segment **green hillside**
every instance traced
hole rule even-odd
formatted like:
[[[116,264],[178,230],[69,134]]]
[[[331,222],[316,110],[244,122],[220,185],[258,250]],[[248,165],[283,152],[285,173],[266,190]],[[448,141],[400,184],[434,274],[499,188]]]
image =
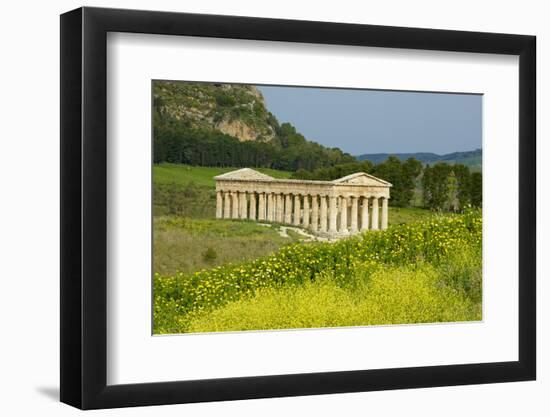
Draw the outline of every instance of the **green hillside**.
[[[179,164],[164,163],[153,166],[153,180],[155,184],[173,184],[183,186],[192,183],[200,187],[210,187],[213,191],[215,184],[214,177],[221,174],[235,170],[240,168],[230,167],[221,168],[219,167],[207,167],[183,165]],[[258,171],[276,178],[290,178],[291,172],[283,171],[265,168],[257,168]]]
[[[153,165],[153,200],[154,216],[173,215],[204,219],[214,219],[216,199],[214,177],[223,173],[238,169],[234,167],[207,167],[183,165],[179,164],[164,163]],[[276,178],[290,178],[290,172],[264,168],[256,168],[261,172]]]

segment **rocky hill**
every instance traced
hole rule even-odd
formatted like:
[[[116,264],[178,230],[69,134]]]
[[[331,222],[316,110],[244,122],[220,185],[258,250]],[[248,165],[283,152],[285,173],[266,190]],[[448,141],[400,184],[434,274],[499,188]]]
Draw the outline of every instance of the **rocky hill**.
[[[178,121],[187,127],[218,131],[236,138],[240,141],[255,141],[270,142],[276,135],[277,121],[267,109],[262,95],[256,87],[247,85],[185,82],[155,81],[153,85],[153,98],[155,107],[160,113]]]
[[[329,148],[308,140],[288,122],[279,124],[275,116],[268,111],[262,94],[256,87],[248,85],[173,81],[153,81],[153,154],[155,163],[166,162],[201,166],[222,167],[248,167],[269,168],[287,171],[294,171],[301,169],[311,170],[322,166],[329,166],[355,161],[354,157],[336,148]]]

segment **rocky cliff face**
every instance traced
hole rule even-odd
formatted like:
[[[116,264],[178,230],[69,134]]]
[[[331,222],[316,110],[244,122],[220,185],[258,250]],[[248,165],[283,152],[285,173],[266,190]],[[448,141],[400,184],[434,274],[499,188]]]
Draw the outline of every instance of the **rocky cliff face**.
[[[256,87],[244,85],[185,82],[155,81],[153,85],[153,97],[155,108],[159,112],[172,118],[191,128],[200,128],[208,130],[217,130],[243,141],[271,141],[275,136],[275,130],[278,125],[273,115],[267,111],[263,96]]]
[[[231,120],[225,119],[217,123],[213,126],[224,133],[237,138],[241,141],[248,141],[257,139],[262,138],[262,132],[250,125],[243,122],[239,120]],[[268,137],[265,139],[271,139],[268,131]]]

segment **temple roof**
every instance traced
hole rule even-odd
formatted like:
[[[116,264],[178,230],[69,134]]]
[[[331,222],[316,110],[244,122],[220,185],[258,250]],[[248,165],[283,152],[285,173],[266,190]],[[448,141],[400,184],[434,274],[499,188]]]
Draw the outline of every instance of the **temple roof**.
[[[362,172],[351,174],[341,178],[331,181],[334,183],[339,184],[370,185],[374,185],[374,186],[378,185],[392,186],[392,184],[388,182],[369,174]]]
[[[374,176],[363,172],[354,173],[332,181],[309,180],[287,179],[276,179],[270,176],[249,168],[243,168],[237,170],[228,172],[214,177],[215,180],[219,180],[264,181],[268,181],[292,183],[309,183],[324,184],[328,185],[332,184],[351,185],[355,185],[391,187],[392,184]]]
[[[214,177],[215,180],[274,180],[274,178],[268,175],[259,172],[249,168],[243,168],[238,170],[228,172]]]

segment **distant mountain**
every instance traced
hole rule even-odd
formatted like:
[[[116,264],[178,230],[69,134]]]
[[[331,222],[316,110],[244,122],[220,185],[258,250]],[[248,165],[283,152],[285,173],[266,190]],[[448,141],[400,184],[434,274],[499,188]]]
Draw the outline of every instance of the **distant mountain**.
[[[357,160],[368,160],[376,164],[383,162],[390,156],[395,156],[403,160],[413,157],[425,164],[432,164],[437,162],[458,163],[463,164],[475,169],[476,168],[480,169],[482,164],[482,149],[477,149],[472,151],[456,152],[441,155],[427,152],[409,153],[387,153],[365,154],[357,156]]]

